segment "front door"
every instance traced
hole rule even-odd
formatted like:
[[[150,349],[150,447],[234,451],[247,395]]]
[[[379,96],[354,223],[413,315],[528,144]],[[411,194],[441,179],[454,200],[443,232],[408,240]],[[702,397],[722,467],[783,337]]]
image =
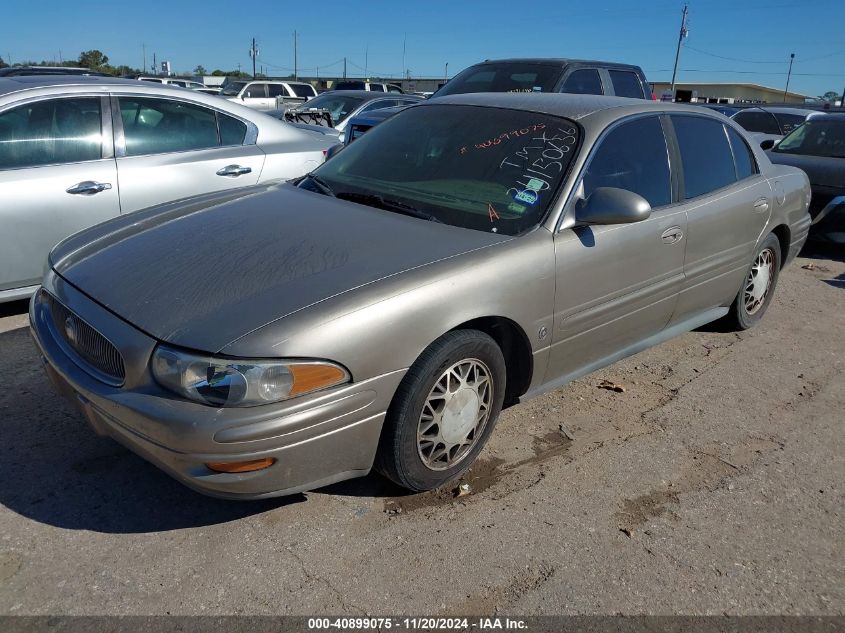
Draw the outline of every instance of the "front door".
[[[102,110],[108,108],[108,100],[95,95],[35,100],[0,111],[0,228],[0,293],[40,283],[48,253],[55,244],[71,234],[120,214],[115,163],[112,154],[110,125],[103,125]]]
[[[594,151],[586,167],[576,198],[587,199],[598,187],[612,187],[636,192],[650,203],[652,211],[648,219],[634,223],[562,229],[555,237],[556,279],[554,330],[546,382],[562,381],[590,371],[627,353],[651,336],[660,332],[671,318],[682,282],[687,221],[682,206],[674,203],[667,147],[659,114],[627,119],[610,130]]]
[[[200,194],[257,184],[266,157],[262,150],[247,140],[249,125],[242,120],[199,104],[168,98],[127,95],[115,97],[120,118],[114,125],[123,132],[116,135],[117,170],[123,212],[135,211],[149,206]]]

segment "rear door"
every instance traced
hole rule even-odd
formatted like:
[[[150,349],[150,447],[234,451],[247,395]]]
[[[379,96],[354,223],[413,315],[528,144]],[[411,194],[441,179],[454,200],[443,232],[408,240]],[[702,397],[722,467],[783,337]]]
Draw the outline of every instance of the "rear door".
[[[241,91],[241,100],[242,104],[254,109],[263,110],[267,110],[275,108],[275,98],[271,98],[268,93],[268,87],[266,83],[262,82],[251,82]]]
[[[0,228],[0,292],[40,283],[46,258],[53,245],[71,234],[120,214],[115,163],[111,138],[111,123],[108,114],[108,99],[100,96],[68,96],[59,98],[38,99],[0,109]]]
[[[129,212],[157,204],[199,194],[256,184],[265,161],[265,153],[254,144],[257,134],[254,124],[206,106],[174,98],[132,95],[112,96],[112,113],[115,124],[115,151],[122,212]]]
[[[684,113],[670,115],[672,135],[681,159],[680,188],[689,223],[684,270],[685,278],[674,317],[676,321],[710,308],[729,305],[738,290],[747,271],[758,240],[768,220],[773,202],[772,190],[767,181],[760,173],[752,152],[744,138],[733,127],[713,118]]]
[[[608,359],[660,332],[671,318],[683,280],[686,216],[682,205],[677,204],[670,168],[669,154],[660,115],[654,114],[625,120],[610,129],[592,152],[567,212],[572,215],[578,200],[586,200],[598,187],[611,187],[632,191],[644,197],[653,207],[649,219],[634,223],[561,229],[555,236],[556,281],[554,331],[546,381],[554,381],[606,363]]]

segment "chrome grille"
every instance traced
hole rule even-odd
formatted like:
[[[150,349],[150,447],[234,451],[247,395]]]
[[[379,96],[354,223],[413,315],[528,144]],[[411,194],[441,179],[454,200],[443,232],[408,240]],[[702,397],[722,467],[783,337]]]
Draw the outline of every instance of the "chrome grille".
[[[96,372],[90,372],[100,379],[107,378],[106,382],[122,384],[125,378],[125,370],[123,358],[113,344],[87,323],[51,296],[45,292],[55,331],[61,338],[79,357],[86,364]]]

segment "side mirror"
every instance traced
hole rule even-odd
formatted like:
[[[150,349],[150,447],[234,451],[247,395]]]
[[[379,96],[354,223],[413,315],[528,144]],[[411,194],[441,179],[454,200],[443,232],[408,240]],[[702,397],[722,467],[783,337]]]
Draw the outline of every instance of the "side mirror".
[[[332,146],[326,151],[326,156],[325,160],[327,161],[341,151],[345,146],[342,142]]]
[[[627,190],[610,187],[599,187],[585,200],[579,202],[576,208],[576,221],[585,224],[606,225],[638,222],[646,219],[650,216],[651,210],[650,204],[642,196]]]
[[[768,150],[773,148],[776,143],[775,140],[771,139],[766,139],[760,143],[760,147],[764,150]]]

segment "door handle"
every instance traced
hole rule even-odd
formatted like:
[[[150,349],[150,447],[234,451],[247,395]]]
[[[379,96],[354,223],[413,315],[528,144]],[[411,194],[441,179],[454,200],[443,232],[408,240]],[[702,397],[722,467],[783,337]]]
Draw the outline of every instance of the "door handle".
[[[93,195],[102,191],[111,189],[112,185],[109,183],[103,183],[92,181],[83,181],[72,186],[66,190],[67,193],[77,195]]]
[[[760,212],[766,212],[769,208],[769,203],[767,198],[763,197],[755,201],[753,207],[755,211]]]
[[[678,242],[682,239],[683,235],[682,228],[675,226],[677,227],[671,227],[667,229],[662,233],[661,238],[664,243],[669,244],[674,244]]]
[[[229,165],[222,168],[215,173],[219,176],[222,176],[234,178],[246,174],[251,173],[252,169],[248,167],[237,165]]]

